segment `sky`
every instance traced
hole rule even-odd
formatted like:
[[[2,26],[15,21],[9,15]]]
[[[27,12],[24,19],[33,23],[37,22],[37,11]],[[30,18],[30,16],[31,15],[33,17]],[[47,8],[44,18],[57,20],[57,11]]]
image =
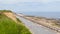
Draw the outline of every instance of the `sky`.
[[[17,12],[17,11],[20,12],[59,12],[60,10],[60,0],[0,0],[0,10],[6,10],[4,9],[9,10],[11,10]]]

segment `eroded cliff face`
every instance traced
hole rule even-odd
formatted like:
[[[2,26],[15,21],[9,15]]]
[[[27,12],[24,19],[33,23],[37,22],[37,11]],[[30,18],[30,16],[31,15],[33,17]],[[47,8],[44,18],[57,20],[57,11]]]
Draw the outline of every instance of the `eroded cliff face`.
[[[4,12],[5,15],[10,18],[16,22],[17,22],[16,17],[14,14],[15,13],[8,12]]]
[[[0,10],[0,25],[1,27],[0,27],[1,29],[0,29],[0,34],[2,32],[2,33],[7,33],[7,34],[10,33],[11,34],[12,33],[12,34],[15,33],[15,34],[18,34],[19,33],[19,34],[28,34],[28,33],[31,34],[31,32],[29,31],[29,29],[25,27],[25,25],[16,17],[15,13],[6,10]],[[3,27],[5,28],[3,29]],[[3,30],[1,31],[1,30]],[[8,27],[7,27],[8,26]],[[20,29],[21,29],[21,30]],[[25,32],[24,31],[25,31]]]

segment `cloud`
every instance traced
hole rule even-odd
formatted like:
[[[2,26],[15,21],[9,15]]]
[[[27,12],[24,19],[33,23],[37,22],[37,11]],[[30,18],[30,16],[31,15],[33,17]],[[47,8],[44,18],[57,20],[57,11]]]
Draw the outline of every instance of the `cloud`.
[[[5,9],[10,9],[18,11],[60,11],[60,0],[0,0],[0,8]]]
[[[0,0],[0,4],[14,4],[18,2],[18,0]]]
[[[13,4],[23,2],[35,2],[46,3],[53,2],[60,1],[60,0],[0,0],[0,3],[5,4]]]
[[[0,0],[0,3],[5,4],[12,4],[22,2],[37,2],[46,3],[50,1],[47,0]]]

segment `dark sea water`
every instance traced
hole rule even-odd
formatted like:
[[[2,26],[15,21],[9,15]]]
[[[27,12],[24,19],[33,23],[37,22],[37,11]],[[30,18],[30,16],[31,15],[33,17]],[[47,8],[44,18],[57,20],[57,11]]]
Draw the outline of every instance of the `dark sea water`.
[[[17,12],[20,13],[27,15],[38,16],[44,17],[53,18],[60,18],[60,12]]]

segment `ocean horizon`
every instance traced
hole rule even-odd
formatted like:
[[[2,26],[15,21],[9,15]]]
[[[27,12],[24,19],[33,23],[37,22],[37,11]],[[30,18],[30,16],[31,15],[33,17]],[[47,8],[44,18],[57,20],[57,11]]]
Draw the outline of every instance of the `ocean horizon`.
[[[29,15],[34,16],[44,17],[55,18],[60,18],[60,12],[18,12],[16,13],[21,13],[25,15]]]

